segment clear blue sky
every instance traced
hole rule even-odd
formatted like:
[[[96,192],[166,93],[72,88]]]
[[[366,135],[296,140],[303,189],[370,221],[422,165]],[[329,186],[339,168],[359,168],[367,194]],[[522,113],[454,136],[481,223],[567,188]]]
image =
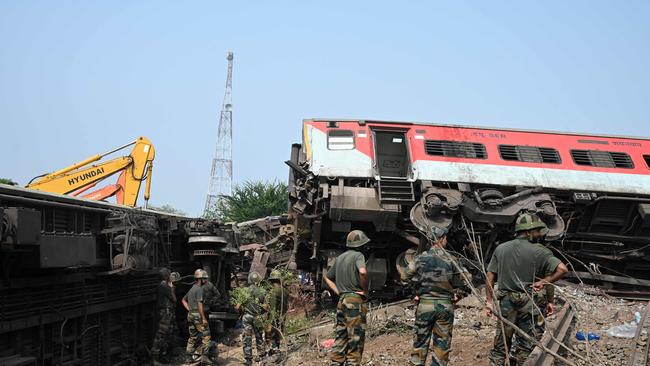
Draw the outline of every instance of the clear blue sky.
[[[151,138],[157,150],[151,203],[173,205],[191,214],[200,214],[205,200],[225,77],[227,50],[234,50],[234,179],[286,179],[290,143],[299,141],[303,117],[375,118],[650,136],[650,1],[447,1],[399,2],[167,1],[0,1],[0,175],[25,183],[32,177],[128,142],[140,134]]]

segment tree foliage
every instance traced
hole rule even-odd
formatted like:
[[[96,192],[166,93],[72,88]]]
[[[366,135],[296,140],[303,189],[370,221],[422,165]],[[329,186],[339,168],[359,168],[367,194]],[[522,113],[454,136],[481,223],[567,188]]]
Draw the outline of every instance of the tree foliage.
[[[11,185],[15,186],[19,184],[18,183],[13,181],[13,180],[6,178],[0,178],[0,184],[4,184]]]
[[[208,216],[216,217],[225,222],[232,221],[241,222],[264,217],[283,214],[287,212],[288,190],[287,184],[282,182],[247,181],[242,184],[235,186],[231,196],[222,198],[217,205],[217,209]]]
[[[181,216],[185,216],[187,214],[183,211],[179,210],[168,204],[164,204],[164,205],[157,207],[159,206],[148,205],[148,209],[161,212],[173,214]]]

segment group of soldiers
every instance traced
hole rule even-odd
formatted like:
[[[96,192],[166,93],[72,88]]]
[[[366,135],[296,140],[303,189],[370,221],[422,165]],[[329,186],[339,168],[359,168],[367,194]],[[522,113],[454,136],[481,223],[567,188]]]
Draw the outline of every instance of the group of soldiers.
[[[485,314],[490,317],[497,315],[497,321],[494,344],[489,356],[491,366],[506,365],[522,365],[532,350],[536,340],[541,340],[545,327],[545,318],[554,311],[554,298],[553,283],[563,277],[568,268],[542,243],[548,230],[545,223],[534,213],[523,213],[516,219],[516,238],[497,246],[486,269],[486,293]],[[425,365],[430,347],[433,351],[430,365],[436,366],[448,365],[452,338],[455,304],[472,290],[471,275],[447,249],[447,230],[434,227],[427,234],[419,253],[401,273],[402,280],[411,286],[417,306],[415,316],[415,334],[410,360],[410,365]],[[369,281],[363,249],[371,240],[362,230],[353,230],[346,236],[347,251],[338,256],[323,278],[326,285],[339,298],[336,311],[335,340],[331,354],[331,365],[361,365],[365,339]],[[244,359],[247,366],[253,363],[253,337],[257,348],[256,361],[279,352],[285,317],[288,307],[288,292],[283,283],[279,272],[273,270],[268,280],[271,286],[268,295],[263,289],[261,276],[254,271],[248,275],[247,296],[234,307],[242,314]],[[206,307],[208,293],[214,294],[215,287],[209,282],[207,271],[199,269],[194,273],[195,283],[183,298],[182,303],[187,312],[189,335],[186,351],[189,362],[215,363],[216,345],[211,339]],[[162,280],[158,288],[158,304],[160,311],[160,322],[153,348],[154,359],[159,360],[167,357],[175,329],[175,303],[174,283],[181,277],[164,269],[161,273]],[[265,341],[270,344],[270,351],[266,351]],[[269,321],[260,323],[265,316]]]
[[[536,340],[541,340],[545,327],[544,318],[553,312],[554,297],[553,284],[567,273],[567,268],[543,243],[548,230],[546,224],[534,213],[523,213],[517,218],[515,227],[516,239],[498,245],[487,267],[485,314],[490,317],[496,315],[497,320],[494,344],[489,356],[491,366],[504,365],[522,365],[532,350]],[[421,251],[401,274],[402,280],[412,286],[417,304],[415,316],[415,334],[410,360],[410,365],[425,365],[431,344],[433,352],[430,365],[435,366],[448,365],[452,338],[455,304],[472,290],[471,278],[467,270],[445,249],[447,244],[447,230],[435,227],[427,235],[427,241]],[[371,240],[362,230],[353,230],[347,235],[346,245],[348,250],[337,257],[333,265],[323,279],[332,292],[338,296],[335,331],[336,338],[331,353],[331,365],[360,365],[364,348],[369,280],[362,248]]]
[[[197,269],[194,274],[194,284],[180,301],[187,312],[187,320],[189,336],[186,349],[186,361],[192,363],[215,364],[217,352],[216,342],[212,341],[208,317],[210,305],[218,301],[220,295],[214,284],[210,283],[208,272],[202,269]],[[180,274],[176,272],[171,272],[164,267],[160,272],[161,278],[157,291],[159,318],[159,324],[152,348],[152,357],[155,362],[167,363],[173,355],[174,341],[177,335],[175,283],[180,280]]]
[[[260,286],[262,277],[256,272],[251,272],[248,277],[248,291],[250,295],[243,303],[235,304],[235,309],[242,313],[243,337],[245,365],[253,365],[252,341],[255,336],[258,353],[256,360],[279,353],[285,317],[288,307],[288,291],[283,285],[280,273],[274,269],[269,276],[270,289],[268,297]],[[197,269],[194,274],[194,284],[181,300],[183,306],[187,312],[188,338],[186,349],[186,362],[190,364],[212,365],[216,364],[217,352],[216,342],[212,341],[208,315],[210,305],[221,296],[215,286],[210,282],[208,273],[202,269]],[[176,304],[175,283],[180,280],[180,275],[176,272],[171,273],[168,269],[164,268],[160,271],[161,281],[157,288],[159,316],[159,324],[152,348],[152,359],[158,363],[168,363],[173,353],[174,340],[177,332],[176,319]],[[259,321],[263,315],[270,320],[262,325]],[[265,340],[269,345],[270,350],[266,353]]]
[[[248,297],[235,305],[235,309],[242,313],[243,337],[243,351],[246,366],[252,365],[254,360],[259,361],[267,356],[279,355],[280,351],[280,346],[283,335],[285,318],[288,309],[289,295],[279,271],[273,270],[268,279],[271,286],[268,295],[261,285],[262,280],[260,275],[256,272],[250,272],[248,276]],[[257,357],[253,360],[253,338],[255,338]],[[264,341],[271,347],[267,353]]]

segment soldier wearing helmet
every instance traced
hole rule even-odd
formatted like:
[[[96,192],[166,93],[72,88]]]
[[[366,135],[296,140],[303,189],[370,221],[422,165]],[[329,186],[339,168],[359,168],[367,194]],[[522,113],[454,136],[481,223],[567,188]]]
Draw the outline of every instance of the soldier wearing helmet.
[[[537,243],[542,241],[548,230],[546,225],[536,214],[525,212],[517,218],[515,228],[517,237],[513,240],[500,244],[496,249],[487,268],[486,292],[487,298],[486,315],[491,316],[494,310],[494,292],[493,287],[496,280],[498,287],[496,298],[500,315],[510,320],[519,328],[535,338],[540,338],[539,329],[535,327],[535,320],[542,315],[535,303],[534,297],[547,285],[551,284],[562,278],[567,271],[566,266],[547,249]],[[504,365],[507,357],[512,357],[518,365],[523,363],[533,349],[533,343],[514,331],[513,327],[498,322],[494,344],[489,356],[491,365]]]
[[[362,230],[353,230],[347,235],[346,244],[348,250],[337,257],[334,263],[323,278],[330,290],[339,297],[337,309],[335,332],[336,337],[331,356],[331,365],[360,365],[365,341],[366,319],[367,308],[364,303],[368,295],[368,277],[364,255],[357,250],[371,241]]]
[[[417,255],[404,273],[403,279],[411,282],[417,298],[418,303],[416,312],[415,323],[416,334],[413,343],[410,365],[424,365],[428,356],[431,338],[433,346],[432,365],[447,365],[449,361],[449,355],[453,330],[454,314],[454,303],[461,299],[469,290],[464,278],[469,279],[469,274],[445,249],[447,242],[447,229],[434,226],[427,236],[432,244],[430,248]]]
[[[172,273],[166,268],[161,268],[160,273],[161,281],[157,288],[157,303],[159,318],[158,326],[152,349],[152,356],[154,361],[167,363],[172,355],[174,334],[176,333],[176,318],[175,314],[176,308],[176,299],[173,281],[178,279],[173,274],[179,274],[176,272]]]
[[[260,316],[262,312],[262,305],[264,304],[265,296],[263,289],[259,287],[262,279],[258,272],[253,271],[248,274],[248,291],[250,295],[245,303],[241,304],[236,304],[235,307],[243,312],[242,320],[243,330],[243,348],[245,361],[245,365],[250,366],[253,362],[253,336],[255,339],[257,353],[256,362],[266,356],[266,352],[262,335],[262,330],[259,324],[256,323],[256,318]]]
[[[189,336],[186,349],[188,362],[200,362],[204,364],[211,364],[208,354],[211,340],[211,336],[208,319],[204,310],[204,296],[203,285],[208,281],[209,277],[208,273],[202,269],[197,269],[194,273],[195,283],[182,300],[183,305],[188,312],[187,318],[189,330]]]
[[[264,331],[266,340],[270,345],[269,354],[276,354],[280,352],[280,344],[289,303],[288,291],[282,281],[282,277],[279,270],[273,270],[268,279],[272,286],[268,298],[268,305],[269,316],[271,321]]]

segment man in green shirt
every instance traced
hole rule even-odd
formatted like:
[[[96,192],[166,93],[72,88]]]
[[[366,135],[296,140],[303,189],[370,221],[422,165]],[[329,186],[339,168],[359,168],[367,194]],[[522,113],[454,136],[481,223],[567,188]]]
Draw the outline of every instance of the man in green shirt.
[[[339,297],[337,308],[335,332],[336,338],[332,349],[331,366],[345,365],[358,366],[361,362],[365,339],[366,321],[367,308],[364,302],[368,294],[368,276],[365,263],[365,259],[362,253],[356,250],[371,241],[362,230],[353,230],[347,235],[346,244],[348,250],[336,258],[335,263],[324,276],[324,280],[331,291]]]
[[[268,279],[272,286],[268,298],[268,315],[271,321],[265,330],[265,339],[270,345],[269,354],[277,354],[280,350],[280,343],[281,339],[289,303],[289,298],[287,289],[285,288],[279,271],[277,270],[273,270]]]
[[[470,291],[464,279],[469,280],[470,276],[445,249],[447,242],[447,230],[434,226],[428,238],[433,242],[430,249],[416,256],[404,274],[403,280],[411,282],[418,300],[415,318],[415,327],[416,331],[410,361],[410,365],[424,366],[429,352],[430,344],[432,342],[433,354],[431,361],[431,366],[443,366],[448,364],[452,337],[454,317],[454,304]]]
[[[203,309],[204,299],[203,286],[209,279],[208,273],[202,269],[197,269],[194,274],[195,282],[193,286],[183,298],[182,303],[184,307],[188,312],[187,316],[189,336],[186,349],[188,362],[201,362],[205,364],[211,364],[208,355],[211,337],[208,319]]]
[[[261,287],[260,289],[261,277],[257,272],[251,271],[248,276],[248,291],[250,295],[246,302],[242,304],[236,304],[235,307],[243,312],[242,320],[243,330],[243,349],[246,366],[251,366],[253,363],[253,336],[255,339],[257,354],[256,361],[260,360],[266,356],[266,352],[262,336],[261,324],[258,324],[257,319],[262,313],[265,296],[266,295]]]
[[[535,244],[541,242],[548,231],[545,224],[536,214],[524,213],[517,218],[515,229],[517,235],[515,239],[502,244],[497,247],[487,268],[486,294],[487,300],[486,315],[491,316],[494,308],[494,302],[493,287],[496,279],[498,286],[497,297],[500,315],[534,338],[538,338],[535,320],[540,314],[533,302],[534,294],[540,292],[545,286],[555,282],[564,276],[567,271],[566,266],[547,249]],[[489,357],[491,366],[504,365],[506,358],[510,352],[514,358],[510,363],[521,366],[532,350],[533,344],[518,333],[510,326],[499,321],[494,341],[494,345]],[[510,351],[515,335],[514,348]]]
[[[173,276],[169,269],[163,267],[160,271],[161,281],[157,288],[157,305],[159,313],[159,322],[157,331],[152,348],[152,357],[154,361],[164,363],[168,362],[173,350],[173,343],[176,326],[176,319],[175,315],[176,309],[176,297],[173,282],[180,277],[176,271]]]

